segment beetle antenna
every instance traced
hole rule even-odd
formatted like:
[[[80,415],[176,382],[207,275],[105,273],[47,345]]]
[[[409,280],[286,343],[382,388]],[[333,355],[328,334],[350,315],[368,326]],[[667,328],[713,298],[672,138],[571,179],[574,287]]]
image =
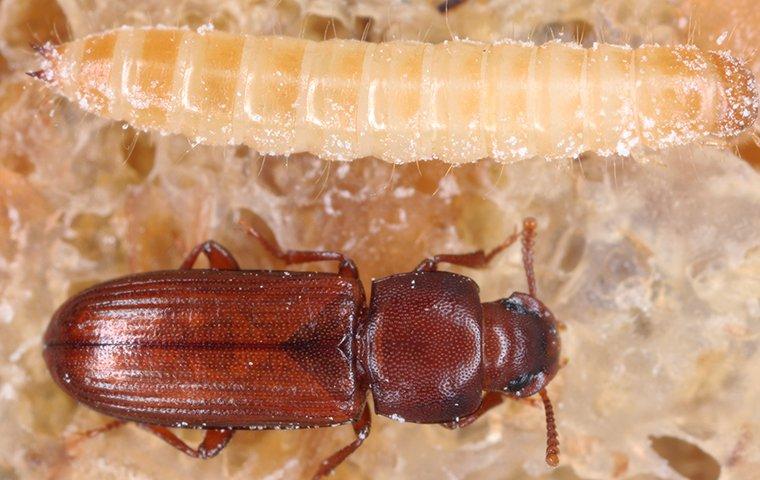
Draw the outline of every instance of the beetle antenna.
[[[536,284],[533,266],[533,249],[535,242],[537,223],[534,217],[528,217],[523,220],[522,243],[522,251],[524,268],[527,280],[529,293],[532,297],[536,298]]]
[[[544,406],[546,419],[547,439],[547,444],[545,461],[549,466],[554,467],[558,466],[559,462],[559,443],[554,414],[553,407],[545,388],[539,391]]]

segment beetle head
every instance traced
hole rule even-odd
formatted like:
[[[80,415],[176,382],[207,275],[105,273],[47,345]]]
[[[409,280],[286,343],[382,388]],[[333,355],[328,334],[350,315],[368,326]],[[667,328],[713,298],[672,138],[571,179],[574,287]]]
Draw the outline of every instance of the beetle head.
[[[484,350],[485,390],[501,392],[513,397],[527,397],[535,394],[544,388],[555,375],[559,368],[560,342],[556,319],[544,304],[531,295],[523,293],[513,293],[510,297],[496,301],[482,304],[484,315]]]

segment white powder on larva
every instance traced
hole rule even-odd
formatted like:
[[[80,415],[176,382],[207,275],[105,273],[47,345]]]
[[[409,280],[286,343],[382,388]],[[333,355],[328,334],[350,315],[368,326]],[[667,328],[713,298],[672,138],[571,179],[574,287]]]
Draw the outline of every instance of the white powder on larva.
[[[628,156],[637,149],[656,149],[695,142],[716,143],[739,134],[754,124],[758,110],[757,84],[745,66],[726,52],[704,52],[695,47],[647,45],[634,49],[600,43],[588,49],[552,41],[540,46],[517,42],[483,43],[456,41],[434,44],[400,41],[375,44],[350,40],[312,41],[292,38],[231,35],[203,26],[197,30],[162,28],[121,28],[55,47],[47,45],[39,50],[46,61],[37,76],[90,112],[129,123],[139,129],[182,134],[198,143],[217,145],[243,143],[262,153],[282,155],[307,151],[326,159],[347,161],[372,155],[395,164],[435,158],[455,165],[488,157],[504,163],[538,156],[556,160],[576,157],[585,151]]]

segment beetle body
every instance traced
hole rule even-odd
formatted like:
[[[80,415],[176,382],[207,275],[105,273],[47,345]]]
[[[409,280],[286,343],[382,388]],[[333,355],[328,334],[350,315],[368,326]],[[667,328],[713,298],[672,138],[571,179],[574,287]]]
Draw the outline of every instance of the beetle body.
[[[365,396],[356,373],[355,331],[365,296],[359,282],[329,274],[312,273],[212,270],[176,270],[133,275],[99,285],[72,298],[57,311],[45,337],[45,357],[56,381],[75,398],[108,415],[136,422],[200,428],[242,428],[251,427],[324,426],[351,421],[358,417]]]
[[[226,250],[211,241],[197,247],[179,270],[142,273],[99,284],[72,297],[57,310],[46,333],[44,356],[54,380],[73,398],[116,419],[138,423],[192,456],[208,457],[221,450],[236,429],[301,428],[353,423],[358,439],[348,447],[353,452],[369,434],[368,390],[372,393],[375,412],[402,421],[464,426],[492,406],[488,395],[523,397],[539,392],[558,370],[559,340],[553,315],[533,295],[517,293],[497,302],[481,303],[478,286],[469,277],[437,270],[438,261],[482,267],[490,260],[481,253],[437,256],[423,262],[416,271],[373,280],[368,306],[353,262],[336,252],[281,252],[252,231],[272,252],[291,263],[319,260],[341,260],[339,273],[241,270]],[[214,434],[196,450],[188,447],[165,427],[203,428]],[[318,476],[330,471],[346,457],[339,452],[324,462]],[[190,269],[200,252],[209,256],[212,269]]]

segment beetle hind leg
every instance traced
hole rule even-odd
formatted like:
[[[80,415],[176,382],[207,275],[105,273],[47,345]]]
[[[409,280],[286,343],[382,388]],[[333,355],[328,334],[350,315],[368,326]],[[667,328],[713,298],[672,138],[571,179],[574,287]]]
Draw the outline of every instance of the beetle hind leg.
[[[175,448],[192,457],[204,459],[214,457],[227,446],[234,433],[234,429],[213,429],[207,430],[204,438],[197,448],[193,448],[188,445],[165,426],[148,424],[137,424],[141,427],[149,431]]]
[[[354,441],[340,449],[322,462],[318,470],[311,480],[317,480],[321,479],[329,474],[361,446],[365,439],[369,436],[371,425],[371,413],[368,405],[365,405],[364,409],[360,418],[357,422],[353,424],[353,428],[357,437]]]

